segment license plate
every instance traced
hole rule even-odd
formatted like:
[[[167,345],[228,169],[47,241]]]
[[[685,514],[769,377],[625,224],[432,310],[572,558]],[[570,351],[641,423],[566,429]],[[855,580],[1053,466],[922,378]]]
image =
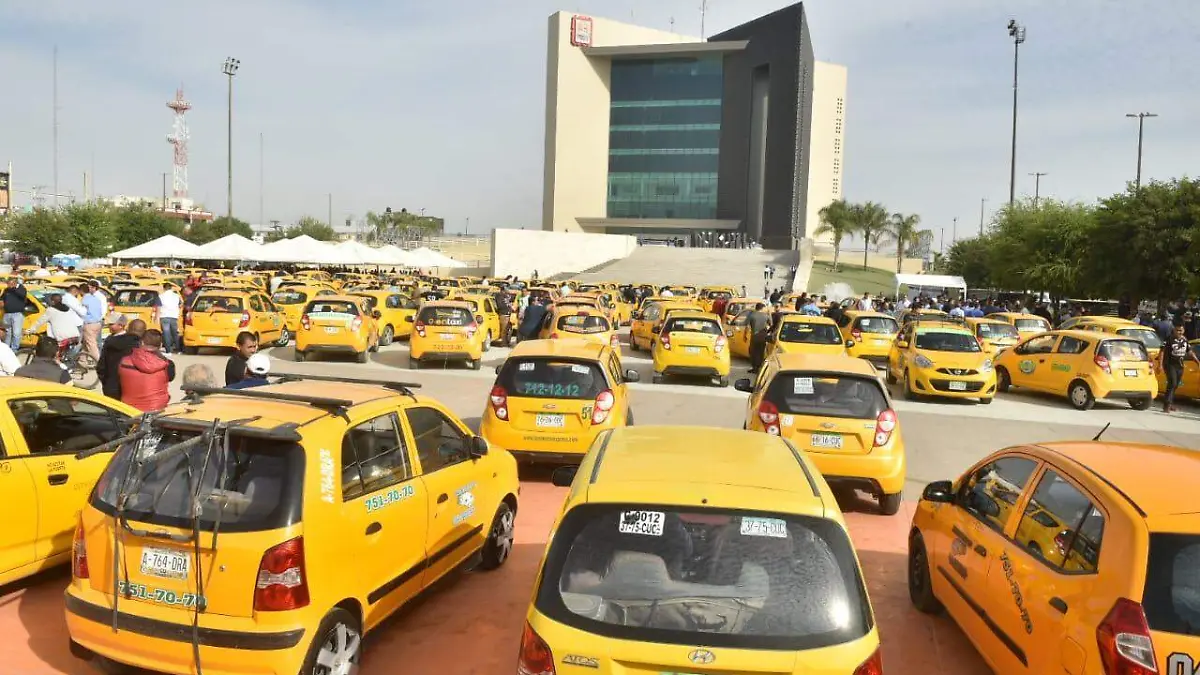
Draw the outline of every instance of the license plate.
[[[339,329],[338,327],[330,326],[324,328],[325,332],[329,334],[334,334],[338,333]]]
[[[949,390],[954,391],[967,391],[967,383],[959,381],[951,381],[949,384]]]
[[[457,337],[453,334],[449,333],[439,333],[439,339],[445,341],[452,341]]]
[[[702,347],[689,346],[691,347],[685,347],[685,352],[691,354],[698,354],[702,353]]]
[[[142,574],[156,577],[174,579],[187,579],[190,571],[190,559],[188,555],[180,552],[155,548],[144,548],[142,552],[141,569]]]
[[[1138,377],[1141,373],[1136,369],[1124,369],[1124,375],[1127,377]]]
[[[811,435],[811,443],[814,448],[828,448],[841,449],[843,446],[843,437],[837,434],[817,434],[815,433]]]
[[[881,346],[889,344],[889,340],[880,339],[876,339],[873,341],[876,346]]]
[[[221,338],[211,337],[207,339],[207,343],[210,344],[218,344],[221,342]]]
[[[537,414],[535,420],[536,426],[542,428],[565,428],[565,419],[563,414]]]

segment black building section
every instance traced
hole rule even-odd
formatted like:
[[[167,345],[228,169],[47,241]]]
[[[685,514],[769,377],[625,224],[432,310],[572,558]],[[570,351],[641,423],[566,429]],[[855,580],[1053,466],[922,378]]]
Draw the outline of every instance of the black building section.
[[[718,172],[717,218],[742,220],[744,229],[767,249],[791,249],[793,236],[805,237],[813,90],[814,55],[802,2],[708,38],[712,41],[749,41],[746,49],[724,56],[724,80]]]

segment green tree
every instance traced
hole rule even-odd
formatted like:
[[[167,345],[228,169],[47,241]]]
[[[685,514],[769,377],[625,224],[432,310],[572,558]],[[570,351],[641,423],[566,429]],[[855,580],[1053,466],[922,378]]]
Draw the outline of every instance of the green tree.
[[[990,254],[991,236],[986,235],[982,237],[956,241],[952,245],[942,258],[941,267],[945,274],[963,277],[970,288],[987,288],[991,286]]]
[[[298,220],[296,224],[287,229],[285,235],[288,238],[293,238],[298,236],[305,235],[320,241],[334,241],[338,238],[335,230],[327,223],[310,216],[304,216]]]
[[[184,238],[195,244],[200,245],[219,239],[230,234],[239,234],[244,237],[249,238],[253,236],[253,231],[249,224],[234,217],[231,222],[227,217],[222,216],[211,222],[203,222],[193,223]]]
[[[114,238],[114,228],[110,207],[104,203],[92,202],[90,203],[74,203],[64,207],[63,212],[68,228],[68,237],[62,242],[63,252],[79,254],[85,258],[93,258],[105,256],[113,250]]]
[[[382,213],[368,212],[366,216],[366,220],[371,229],[371,239],[378,242],[383,241],[418,239],[424,236],[442,234],[444,230],[444,219],[440,218],[411,213],[403,208],[398,211],[386,211]]]
[[[863,270],[868,269],[870,245],[877,244],[887,226],[889,218],[887,211],[883,206],[877,203],[869,201],[863,204],[855,204],[850,207],[854,223],[854,231],[863,236],[864,244],[864,257]]]
[[[1006,290],[1023,290],[1044,291],[1056,298],[1087,296],[1091,294],[1084,277],[1085,254],[1095,233],[1095,213],[1093,207],[1043,198],[1036,206],[1027,199],[1001,209],[994,219],[989,250],[989,268],[993,283]]]
[[[35,208],[31,211],[12,215],[6,220],[5,237],[9,241],[11,249],[20,254],[35,256],[44,261],[56,253],[64,252],[63,248],[70,239],[70,227],[63,211],[59,209]]]
[[[130,248],[166,235],[183,236],[185,227],[181,221],[168,218],[159,210],[143,204],[131,204],[131,205],[113,210],[112,215],[114,230],[114,244],[115,250]]]
[[[833,271],[837,270],[839,262],[842,239],[854,233],[854,223],[850,207],[844,200],[835,200],[818,211],[820,222],[814,234],[820,236],[830,235],[833,241],[834,250]]]
[[[896,273],[900,274],[902,270],[902,264],[906,250],[920,246],[922,235],[928,231],[918,229],[920,222],[920,217],[914,214],[910,215],[895,213],[890,218],[882,231],[883,239],[895,243],[897,260]]]

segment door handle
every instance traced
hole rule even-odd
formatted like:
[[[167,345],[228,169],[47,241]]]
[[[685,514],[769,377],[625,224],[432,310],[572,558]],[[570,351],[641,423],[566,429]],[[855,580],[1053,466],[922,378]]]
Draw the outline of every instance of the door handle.
[[[50,474],[47,479],[49,484],[53,486],[57,486],[66,484],[70,475],[63,473],[57,474]]]
[[[437,498],[437,503],[440,504],[444,503],[448,501],[448,494],[444,493]]]
[[[973,548],[974,552],[982,557],[987,557],[987,549],[982,545],[977,545]]]
[[[1049,605],[1064,615],[1068,612],[1068,605],[1065,601],[1058,597],[1052,597],[1049,602]]]
[[[366,528],[365,535],[372,535],[377,533],[381,531],[382,527],[381,523],[377,522],[373,522]]]

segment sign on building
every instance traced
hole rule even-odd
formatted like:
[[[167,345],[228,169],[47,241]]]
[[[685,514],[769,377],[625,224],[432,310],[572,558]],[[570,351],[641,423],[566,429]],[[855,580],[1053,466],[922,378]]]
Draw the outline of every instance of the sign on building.
[[[593,23],[593,18],[585,16],[576,15],[572,17],[571,28],[571,44],[575,46],[587,47],[592,45]]]
[[[11,193],[10,180],[10,174],[7,172],[0,172],[0,215],[8,213],[11,202],[10,191]]]

